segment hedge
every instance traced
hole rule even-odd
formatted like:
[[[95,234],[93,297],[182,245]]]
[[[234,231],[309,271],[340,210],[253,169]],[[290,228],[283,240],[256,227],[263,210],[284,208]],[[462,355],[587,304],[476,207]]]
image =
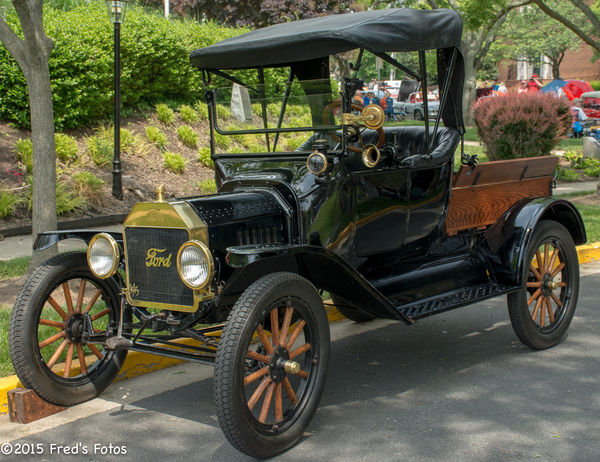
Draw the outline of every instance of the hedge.
[[[125,111],[167,100],[194,101],[202,95],[200,73],[189,64],[189,52],[243,32],[245,29],[228,28],[209,23],[200,24],[190,20],[167,20],[159,14],[132,5],[128,9],[125,23],[121,30],[121,72],[122,106]],[[55,45],[50,58],[50,68],[56,129],[86,126],[100,119],[108,119],[112,113],[113,61],[113,28],[109,20],[104,2],[91,2],[67,12],[46,7],[44,11],[44,23],[47,35],[53,39]],[[22,127],[29,127],[28,95],[24,77],[17,64],[4,47],[0,45],[0,119],[10,121]],[[7,22],[20,34],[18,22],[13,12],[6,15]]]

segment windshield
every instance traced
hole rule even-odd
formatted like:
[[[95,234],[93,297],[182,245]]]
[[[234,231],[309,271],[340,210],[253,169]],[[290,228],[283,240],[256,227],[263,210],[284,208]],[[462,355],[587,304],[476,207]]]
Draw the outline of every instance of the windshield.
[[[337,84],[332,85],[329,79],[314,79],[305,81],[277,82],[272,85],[257,85],[245,87],[235,84],[217,88],[215,92],[215,119],[217,131],[221,132],[221,136],[230,136],[241,145],[238,149],[247,148],[249,152],[286,152],[298,150],[307,139],[317,137],[321,134],[342,129],[339,121],[334,115],[341,111],[341,99],[337,91]],[[219,141],[219,133],[215,139]],[[231,154],[231,148],[226,150]],[[260,132],[273,131],[269,133]]]

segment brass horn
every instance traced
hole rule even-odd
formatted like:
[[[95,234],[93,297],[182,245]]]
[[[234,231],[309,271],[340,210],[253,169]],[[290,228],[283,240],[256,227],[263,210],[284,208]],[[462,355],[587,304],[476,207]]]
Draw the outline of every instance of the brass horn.
[[[381,158],[381,154],[379,149],[373,144],[368,144],[363,148],[362,153],[362,161],[364,165],[368,168],[372,168],[376,166],[379,162]]]

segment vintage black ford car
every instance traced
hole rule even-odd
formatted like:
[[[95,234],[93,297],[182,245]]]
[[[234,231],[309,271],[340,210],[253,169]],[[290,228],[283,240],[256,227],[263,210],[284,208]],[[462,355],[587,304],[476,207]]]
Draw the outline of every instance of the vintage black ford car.
[[[42,249],[63,239],[78,238],[88,243],[88,252],[63,254],[44,263],[24,286],[11,315],[10,351],[20,381],[54,404],[72,405],[95,397],[115,378],[129,349],[215,364],[214,390],[218,420],[231,445],[248,454],[265,459],[296,444],[316,410],[325,384],[330,338],[322,292],[328,292],[341,313],[352,321],[389,318],[409,325],[424,317],[507,293],[510,319],[520,341],[534,349],[550,348],[564,337],[577,304],[579,277],[575,245],[587,241],[582,221],[572,204],[551,197],[556,158],[548,157],[478,164],[460,150],[460,168],[455,168],[455,155],[464,133],[461,111],[463,64],[460,48],[462,25],[459,15],[449,10],[388,9],[299,21],[257,30],[191,53],[190,61],[202,72],[210,118],[210,140],[218,194],[165,201],[161,193],[155,202],[137,204],[124,223],[122,234],[80,230],[44,233],[34,245]],[[400,126],[385,122],[381,107],[354,103],[352,97],[361,84],[352,78],[369,52],[421,82],[427,96],[427,53],[435,53],[441,106],[436,121],[419,126]],[[227,136],[246,140],[251,152],[219,152]],[[417,71],[393,57],[391,51],[411,54]],[[239,124],[224,123],[219,118],[231,109],[241,118]],[[336,63],[338,79],[331,79],[331,63]],[[351,61],[349,78],[341,64]]]

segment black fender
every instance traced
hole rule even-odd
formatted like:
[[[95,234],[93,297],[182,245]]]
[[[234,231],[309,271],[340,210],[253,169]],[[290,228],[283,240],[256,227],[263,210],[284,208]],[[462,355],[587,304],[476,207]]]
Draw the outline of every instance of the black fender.
[[[534,230],[538,222],[542,220],[554,220],[565,226],[570,233],[576,245],[584,244],[587,240],[586,233],[582,218],[576,208],[568,201],[551,197],[524,199],[515,204],[496,221],[484,234],[484,243],[482,251],[497,282],[512,285],[521,285],[527,249]]]
[[[101,230],[95,230],[77,229],[75,230],[52,231],[39,233],[33,245],[33,251],[43,250],[52,246],[65,239],[78,239],[84,241],[87,245],[95,234],[106,233],[112,236],[123,250],[123,238],[122,233],[113,232],[109,232]]]
[[[223,288],[216,303],[221,305],[233,302],[252,283],[261,277],[274,272],[284,271],[297,273],[309,280],[318,288],[337,294],[352,301],[364,311],[376,317],[401,320],[408,325],[412,322],[395,309],[388,299],[357,271],[339,256],[329,250],[322,247],[307,245],[289,245],[264,245],[231,247],[227,249],[226,263],[236,269]]]

